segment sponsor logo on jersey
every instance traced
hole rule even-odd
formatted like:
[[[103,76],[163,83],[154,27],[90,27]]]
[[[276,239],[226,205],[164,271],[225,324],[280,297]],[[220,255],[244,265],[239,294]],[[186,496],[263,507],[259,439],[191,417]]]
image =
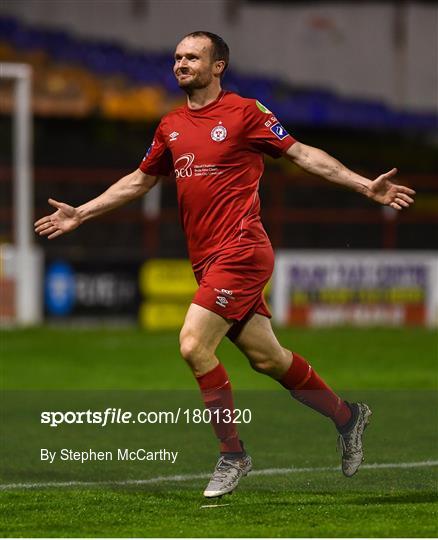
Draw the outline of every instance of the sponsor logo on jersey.
[[[191,166],[196,156],[192,153],[187,153],[182,155],[174,162],[176,179],[181,178],[192,177],[193,173]]]
[[[169,136],[169,141],[172,142],[176,140],[179,135],[180,134],[176,131],[172,132]]]
[[[210,176],[222,174],[217,165],[209,163],[205,164],[194,164],[195,155],[192,153],[184,153],[174,163],[174,170],[176,179],[190,178],[195,177]]]
[[[288,133],[284,128],[278,121],[276,124],[272,125],[270,129],[278,139],[283,140],[287,135],[288,137]]]
[[[226,128],[222,125],[217,125],[219,126],[214,127],[211,132],[211,137],[213,141],[219,142],[223,141],[226,137],[227,136],[227,132]]]
[[[259,110],[266,114],[272,114],[270,110],[268,109],[261,103],[257,100],[256,99],[256,104]]]

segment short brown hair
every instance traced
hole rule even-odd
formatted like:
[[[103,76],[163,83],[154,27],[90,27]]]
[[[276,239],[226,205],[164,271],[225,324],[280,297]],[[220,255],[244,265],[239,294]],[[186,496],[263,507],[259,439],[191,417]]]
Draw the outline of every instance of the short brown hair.
[[[195,31],[185,36],[185,38],[190,37],[206,37],[211,41],[212,45],[212,57],[215,62],[221,60],[225,62],[225,66],[222,75],[228,67],[229,61],[229,48],[225,41],[219,36],[213,33],[206,31]]]

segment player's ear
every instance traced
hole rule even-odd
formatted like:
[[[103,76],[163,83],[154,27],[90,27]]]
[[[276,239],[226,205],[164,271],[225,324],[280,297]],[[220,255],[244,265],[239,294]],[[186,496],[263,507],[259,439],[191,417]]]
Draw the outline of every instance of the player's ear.
[[[214,71],[215,75],[221,75],[225,69],[225,61],[221,60],[219,60],[215,62],[214,67]]]

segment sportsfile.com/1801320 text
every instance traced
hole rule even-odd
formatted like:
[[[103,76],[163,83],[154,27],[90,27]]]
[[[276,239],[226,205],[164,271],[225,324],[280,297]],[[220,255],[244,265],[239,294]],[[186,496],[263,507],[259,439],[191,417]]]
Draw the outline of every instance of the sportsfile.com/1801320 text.
[[[103,427],[115,424],[176,424],[180,422],[188,424],[210,423],[213,421],[219,423],[249,424],[252,420],[252,413],[250,409],[232,409],[210,408],[207,409],[189,408],[184,409],[180,407],[172,411],[140,411],[136,413],[129,411],[125,411],[119,408],[108,408],[103,411],[93,411],[89,409],[85,411],[45,411],[41,412],[41,418],[40,422],[51,427],[57,427],[62,424],[93,424]]]

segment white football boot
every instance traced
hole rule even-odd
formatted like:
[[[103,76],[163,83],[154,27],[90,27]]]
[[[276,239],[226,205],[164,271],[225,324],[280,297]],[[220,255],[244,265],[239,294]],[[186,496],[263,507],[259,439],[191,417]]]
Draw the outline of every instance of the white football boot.
[[[371,408],[364,403],[351,403],[352,412],[356,418],[354,424],[348,432],[344,433],[339,433],[338,441],[338,445],[342,458],[342,471],[345,476],[350,477],[356,473],[364,459],[363,454],[363,440],[362,442],[363,432],[369,423],[369,419],[372,414]]]
[[[246,455],[241,458],[229,458],[222,456],[219,458],[212,476],[204,492],[204,496],[208,498],[220,497],[225,494],[230,493],[236,488],[241,478],[249,473],[252,468],[252,461],[250,456]]]

